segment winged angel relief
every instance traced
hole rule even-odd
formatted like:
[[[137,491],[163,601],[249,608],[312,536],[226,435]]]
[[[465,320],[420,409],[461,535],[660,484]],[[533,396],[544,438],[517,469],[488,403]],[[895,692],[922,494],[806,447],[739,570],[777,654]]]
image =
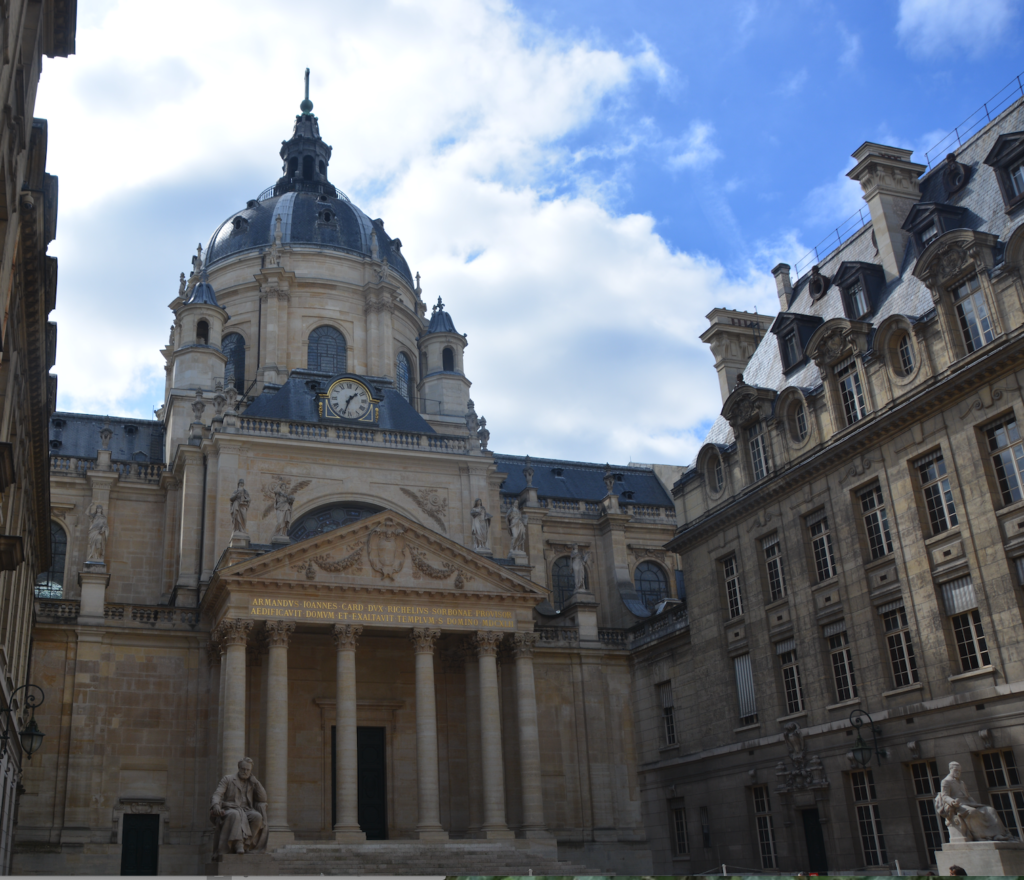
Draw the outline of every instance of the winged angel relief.
[[[281,475],[275,475],[272,482],[264,486],[263,493],[265,499],[269,502],[263,513],[263,519],[267,518],[272,511],[276,511],[276,525],[273,537],[287,536],[291,524],[293,506],[297,493],[311,484],[312,480],[302,480],[293,485]]]

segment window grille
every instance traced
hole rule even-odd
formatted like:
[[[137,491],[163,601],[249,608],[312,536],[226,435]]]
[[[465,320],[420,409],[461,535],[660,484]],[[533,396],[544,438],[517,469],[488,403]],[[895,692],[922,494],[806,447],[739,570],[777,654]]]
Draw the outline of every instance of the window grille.
[[[772,601],[785,597],[787,593],[783,561],[778,533],[774,533],[762,540],[762,546],[765,558],[771,597]]]
[[[570,559],[567,555],[556,560],[552,566],[552,602],[557,610],[562,610],[575,590],[575,580],[571,568]],[[585,584],[588,582],[585,574]]]
[[[1024,839],[1024,793],[1012,750],[985,752],[981,756],[992,804],[1006,828],[1020,839]]]
[[[778,868],[777,849],[773,819],[771,811],[769,788],[765,785],[752,786],[752,791],[762,869],[769,870]]]
[[[36,597],[44,599],[56,599],[63,598],[63,583],[65,571],[67,544],[67,535],[63,528],[55,522],[51,520],[50,528],[51,562],[50,568],[36,576],[34,591]]]
[[[919,681],[919,677],[905,607],[901,606],[881,613],[889,653],[895,688],[908,686]]]
[[[768,468],[768,460],[766,438],[763,422],[759,421],[749,427],[747,431],[754,481],[762,480],[767,474]]]
[[[994,332],[978,276],[974,275],[962,283],[954,293],[955,306],[967,352],[971,353],[994,339]]]
[[[674,838],[674,851],[676,855],[685,855],[689,853],[685,808],[672,808],[672,815]]]
[[[743,599],[735,555],[731,555],[722,561],[730,619],[743,615]]]
[[[702,834],[702,844],[704,849],[711,849],[711,839],[709,813],[707,806],[703,806],[699,809]]]
[[[843,626],[842,630],[832,633],[826,632],[836,692],[837,702],[843,702],[854,698],[858,696],[851,651],[845,627],[845,622],[840,622]]]
[[[818,580],[820,583],[838,574],[834,556],[831,534],[827,516],[820,512],[820,517],[815,517],[813,522],[808,518],[812,543],[812,547]]]
[[[932,534],[938,534],[958,525],[958,518],[945,463],[941,452],[936,452],[915,462],[920,477],[924,499],[928,513]]]
[[[664,740],[667,745],[673,745],[677,743],[674,709],[674,700],[671,682],[665,682],[658,685],[659,699],[662,709]]]
[[[917,806],[930,864],[936,864],[935,852],[941,850],[943,843],[949,841],[949,834],[944,821],[940,821],[935,811],[934,799],[940,790],[941,779],[936,761],[914,762],[910,766],[917,798]]]
[[[787,714],[793,714],[803,711],[804,701],[802,685],[794,639],[789,639],[776,644],[776,651],[780,661],[787,709]]]
[[[1004,505],[1022,500],[1021,486],[1024,481],[1024,447],[1014,418],[987,428],[986,433],[997,480]]]
[[[833,371],[838,382],[840,394],[847,425],[851,425],[865,417],[867,413],[859,371],[854,357],[850,357],[836,366]]]
[[[854,771],[850,774],[853,793],[865,862],[866,865],[877,866],[886,864],[888,860],[872,770]]]
[[[913,351],[909,335],[905,333],[900,336],[898,343],[897,349],[900,360],[900,365],[904,375],[908,376],[914,371],[914,360]]]
[[[307,363],[308,369],[333,375],[346,372],[347,367],[347,348],[344,336],[335,328],[327,326],[316,327],[309,335]]]
[[[734,666],[736,677],[739,703],[740,725],[745,726],[757,723],[757,713],[751,661],[749,653],[734,657]]]
[[[875,485],[859,493],[860,497],[869,547],[873,560],[893,552],[893,547],[884,498],[879,485]]]

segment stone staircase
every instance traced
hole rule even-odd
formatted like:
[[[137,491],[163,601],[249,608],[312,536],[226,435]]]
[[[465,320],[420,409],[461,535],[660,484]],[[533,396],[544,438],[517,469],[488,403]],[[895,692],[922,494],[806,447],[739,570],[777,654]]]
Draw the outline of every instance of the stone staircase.
[[[373,841],[356,844],[301,842],[280,847],[272,853],[223,856],[221,861],[207,866],[207,875],[236,875],[263,876],[288,875],[514,875],[595,876],[594,870],[587,866],[558,860],[555,840],[517,840]]]

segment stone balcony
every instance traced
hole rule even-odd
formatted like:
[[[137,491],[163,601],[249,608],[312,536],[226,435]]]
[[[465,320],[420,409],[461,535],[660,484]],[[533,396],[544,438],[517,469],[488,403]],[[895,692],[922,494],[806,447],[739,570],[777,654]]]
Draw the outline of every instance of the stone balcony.
[[[466,437],[437,434],[402,432],[315,423],[283,421],[268,419],[242,417],[238,419],[237,434],[300,439],[328,443],[436,452],[465,455],[470,454],[470,446]]]
[[[166,606],[123,604],[104,604],[104,618],[107,626],[119,626],[127,628],[143,628],[167,630],[195,629],[199,621],[199,613],[196,609],[178,608]],[[52,624],[77,625],[80,608],[79,600],[37,598],[35,604],[36,620],[41,623]]]

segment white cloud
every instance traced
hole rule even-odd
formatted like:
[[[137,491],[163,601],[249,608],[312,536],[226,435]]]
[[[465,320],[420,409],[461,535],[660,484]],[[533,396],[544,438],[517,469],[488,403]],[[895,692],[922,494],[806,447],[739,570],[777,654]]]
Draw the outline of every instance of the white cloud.
[[[711,123],[697,120],[691,123],[686,134],[677,139],[665,142],[671,153],[668,159],[668,167],[675,170],[691,168],[697,169],[705,167],[721,157],[721,151],[711,142],[716,129]]]
[[[900,41],[913,56],[926,57],[962,51],[972,57],[980,57],[1000,40],[1012,20],[1018,14],[1019,6],[1015,0],[900,0],[899,18],[896,29]]]
[[[374,4],[307,2],[301,15],[271,0],[179,0],[171,17],[155,6],[123,0],[79,23],[77,56],[47,63],[36,114],[50,118],[49,170],[61,176],[61,220],[54,251],[61,259],[58,365],[61,408],[146,415],[163,394],[162,356],[178,274],[214,225],[280,175],[277,145],[288,135],[301,93],[301,69],[312,67],[312,96],[325,140],[334,146],[330,178],[402,240],[414,271],[422,271],[425,297],[443,296],[460,331],[470,335],[466,363],[478,411],[487,417],[495,450],[597,460],[689,461],[702,440],[698,427],[716,414],[721,403],[710,354],[697,339],[712,306],[773,309],[775,290],[769,273],[746,270],[734,278],[715,262],[668,247],[647,215],[616,216],[604,206],[622,184],[615,169],[598,178],[560,145],[561,138],[587,125],[638,80],[660,87],[673,73],[648,42],[628,55],[561,38],[531,26],[502,0],[396,0]],[[638,141],[676,168],[702,168],[719,157],[710,123],[695,121],[678,141],[664,142],[640,120],[623,125],[604,150],[616,162],[630,160]]]
[[[790,97],[794,96],[800,92],[808,79],[808,71],[805,69],[801,69],[783,82],[776,91],[776,94],[786,97]]]
[[[850,68],[855,67],[860,56],[861,52],[861,41],[859,35],[848,31],[844,24],[839,23],[838,28],[842,42],[843,50],[838,59],[842,65]]]

